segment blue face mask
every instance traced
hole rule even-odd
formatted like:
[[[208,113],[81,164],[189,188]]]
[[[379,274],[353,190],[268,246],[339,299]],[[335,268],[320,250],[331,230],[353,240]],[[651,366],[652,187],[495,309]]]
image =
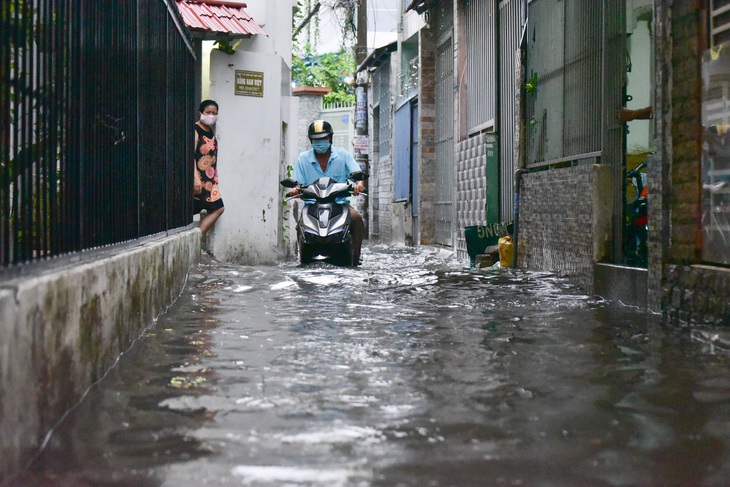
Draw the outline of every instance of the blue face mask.
[[[312,147],[317,154],[324,154],[330,149],[331,145],[330,141],[326,139],[320,139],[311,141]]]

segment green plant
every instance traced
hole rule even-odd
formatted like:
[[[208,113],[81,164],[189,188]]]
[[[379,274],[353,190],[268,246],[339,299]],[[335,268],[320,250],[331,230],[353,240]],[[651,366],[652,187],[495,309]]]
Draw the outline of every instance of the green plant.
[[[345,47],[344,41],[339,52],[321,54],[316,52],[314,47],[319,41],[319,19],[316,13],[319,7],[319,2],[315,0],[299,0],[293,24],[297,33],[293,39],[292,64],[292,81],[298,86],[330,87],[332,91],[324,96],[324,103],[355,104],[354,86],[346,81],[353,76],[356,66],[353,50]],[[347,8],[346,2],[337,7],[346,17],[352,14]],[[343,39],[349,38],[344,34]]]
[[[214,43],[217,49],[229,55],[235,54],[237,48],[243,40],[240,39],[232,45],[231,40],[227,39],[223,40],[219,40]]]
[[[337,102],[354,104],[355,100],[354,87],[346,81],[353,74],[356,68],[353,54],[349,51],[343,50],[339,52],[317,55],[310,52],[302,54],[294,54],[292,61],[292,79],[297,86],[309,86],[328,87],[333,90],[324,97],[324,103]]]
[[[290,226],[289,222],[290,208],[287,201],[285,199],[282,203],[283,208],[282,215],[282,225],[281,230],[282,240],[284,243],[288,243],[290,239]],[[288,164],[286,167],[286,177],[288,178],[292,176],[293,166]]]
[[[533,95],[537,93],[538,87],[538,73],[534,71],[531,77],[525,84],[525,90],[528,95]]]

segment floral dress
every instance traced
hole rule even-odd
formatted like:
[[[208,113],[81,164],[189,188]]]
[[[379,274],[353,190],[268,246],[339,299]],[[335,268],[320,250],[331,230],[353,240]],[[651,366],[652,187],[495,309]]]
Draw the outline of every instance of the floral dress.
[[[218,145],[217,140],[213,132],[205,130],[196,123],[194,126],[198,136],[194,157],[195,163],[195,169],[194,174],[195,182],[194,201],[196,214],[203,210],[214,211],[224,206],[218,187],[217,156]]]

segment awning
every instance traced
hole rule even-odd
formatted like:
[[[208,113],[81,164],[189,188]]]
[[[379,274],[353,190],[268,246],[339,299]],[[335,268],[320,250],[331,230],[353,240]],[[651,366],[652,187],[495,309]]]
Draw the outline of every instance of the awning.
[[[177,0],[177,7],[187,27],[193,37],[206,40],[214,40],[226,38],[233,38],[250,37],[254,35],[267,35],[264,31],[244,9],[247,4],[220,0]]]
[[[436,5],[438,0],[411,0],[407,7],[406,6],[405,12],[412,10],[414,10],[420,14],[432,7]]]
[[[357,66],[356,72],[360,72],[364,70],[378,67],[381,64],[387,59],[389,55],[397,49],[397,42],[393,42],[384,46],[374,49],[358,67]]]

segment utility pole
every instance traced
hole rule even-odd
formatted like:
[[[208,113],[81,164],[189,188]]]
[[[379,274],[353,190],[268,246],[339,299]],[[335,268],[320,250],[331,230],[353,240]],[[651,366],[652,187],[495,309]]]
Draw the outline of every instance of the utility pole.
[[[363,171],[369,174],[368,133],[367,72],[358,72],[355,79],[356,85],[355,92],[356,98],[355,121],[355,156],[356,161]],[[356,66],[360,66],[367,56],[367,0],[357,0],[357,41],[355,51]],[[368,195],[363,195],[361,200],[362,206],[358,209],[362,216],[365,224],[365,236],[369,235]]]
[[[357,0],[357,22],[356,26],[357,30],[357,40],[355,56],[358,67],[364,61],[367,56],[367,0]]]

